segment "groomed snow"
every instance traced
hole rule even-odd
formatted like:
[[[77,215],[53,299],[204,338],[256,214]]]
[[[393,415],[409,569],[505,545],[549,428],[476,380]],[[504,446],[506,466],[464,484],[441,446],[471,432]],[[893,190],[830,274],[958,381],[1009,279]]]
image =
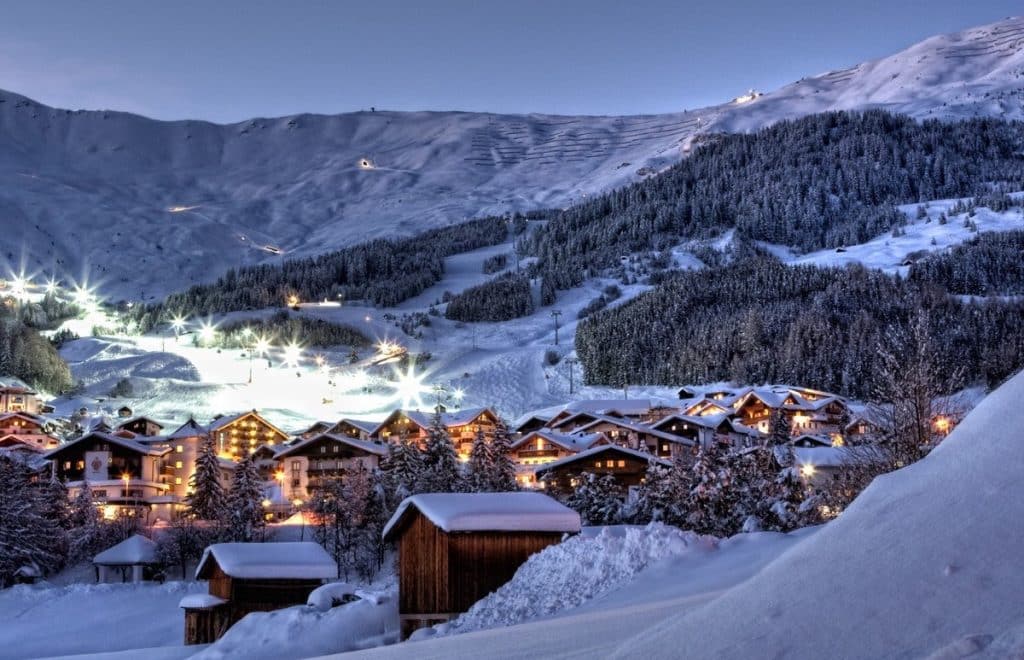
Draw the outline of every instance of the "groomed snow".
[[[211,556],[224,573],[235,578],[302,579],[335,579],[337,575],[337,564],[319,544],[312,542],[272,542],[268,543],[221,543],[212,545],[205,549],[196,570],[196,579],[200,579]]]
[[[93,563],[99,565],[117,565],[150,564],[157,563],[156,543],[142,535],[136,534],[127,539],[101,552],[94,557]]]
[[[539,493],[516,492],[512,493],[434,493],[414,495],[403,500],[382,533],[386,539],[408,509],[415,508],[435,525],[446,532],[485,531],[521,531],[574,533],[580,531],[581,523],[579,514],[546,495]]]

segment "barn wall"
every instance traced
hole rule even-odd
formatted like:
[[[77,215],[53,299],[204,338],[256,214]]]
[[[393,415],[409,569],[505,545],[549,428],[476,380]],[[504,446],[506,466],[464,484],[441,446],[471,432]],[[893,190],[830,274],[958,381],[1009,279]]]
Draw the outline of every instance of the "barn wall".
[[[411,521],[401,535],[399,543],[399,566],[400,612],[404,614],[453,613],[449,590],[448,537],[418,512],[411,513]]]
[[[521,565],[533,554],[561,541],[562,533],[518,532],[474,532],[470,533],[455,533],[448,535],[449,587],[452,595],[450,612],[465,612],[476,602],[510,580]]]

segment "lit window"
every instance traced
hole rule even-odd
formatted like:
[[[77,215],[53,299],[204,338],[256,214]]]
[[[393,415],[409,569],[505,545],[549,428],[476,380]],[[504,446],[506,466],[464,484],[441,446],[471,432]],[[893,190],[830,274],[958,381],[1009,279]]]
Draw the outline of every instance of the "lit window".
[[[180,477],[176,477],[175,480],[175,484],[177,485],[181,485],[182,483],[182,478]]]
[[[178,453],[182,453],[184,452],[184,448],[183,445],[177,445],[175,449],[175,452]]]
[[[623,468],[625,467],[625,461],[623,460],[619,460],[618,463],[618,467]]]
[[[601,466],[601,461],[596,461],[595,463],[595,467],[600,468]]]
[[[176,461],[175,464],[175,468],[177,469],[181,469],[183,466],[183,462],[181,461]]]
[[[320,449],[320,453],[325,453],[327,452],[327,448],[326,445],[321,445],[319,449]]]

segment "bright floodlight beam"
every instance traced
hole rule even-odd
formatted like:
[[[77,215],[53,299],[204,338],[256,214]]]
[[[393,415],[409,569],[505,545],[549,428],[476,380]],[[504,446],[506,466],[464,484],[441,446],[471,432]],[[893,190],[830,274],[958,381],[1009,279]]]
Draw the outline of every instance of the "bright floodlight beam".
[[[212,342],[215,337],[216,331],[216,327],[209,323],[204,322],[201,326],[199,334],[201,341],[205,344]]]
[[[179,334],[183,329],[187,320],[183,317],[174,317],[171,321],[171,328],[174,330],[175,334]]]
[[[283,356],[285,364],[291,367],[297,367],[302,357],[302,347],[294,343],[293,343],[285,347],[284,350]]]
[[[254,346],[254,350],[255,354],[262,356],[268,352],[270,348],[270,342],[264,337],[261,336],[256,339]]]
[[[423,406],[422,395],[430,391],[430,387],[427,386],[424,381],[426,377],[425,373],[416,373],[414,364],[410,363],[405,373],[400,374],[395,387],[396,391],[396,398],[400,400],[403,408],[418,408]]]
[[[51,278],[47,281],[45,285],[44,290],[46,294],[52,295],[57,292],[60,283],[56,280]]]

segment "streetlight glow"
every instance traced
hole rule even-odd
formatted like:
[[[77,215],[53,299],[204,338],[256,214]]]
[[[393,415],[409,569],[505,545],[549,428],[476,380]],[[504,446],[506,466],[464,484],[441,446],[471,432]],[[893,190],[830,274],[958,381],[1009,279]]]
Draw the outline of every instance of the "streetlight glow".
[[[409,408],[413,407],[418,408],[423,406],[422,395],[431,390],[424,382],[426,375],[425,373],[416,373],[414,364],[411,361],[405,373],[400,374],[397,382],[395,386],[396,394],[396,398],[400,400],[403,408]]]
[[[284,349],[283,357],[286,365],[293,367],[297,367],[301,359],[302,349],[298,344],[293,343],[288,345]]]

